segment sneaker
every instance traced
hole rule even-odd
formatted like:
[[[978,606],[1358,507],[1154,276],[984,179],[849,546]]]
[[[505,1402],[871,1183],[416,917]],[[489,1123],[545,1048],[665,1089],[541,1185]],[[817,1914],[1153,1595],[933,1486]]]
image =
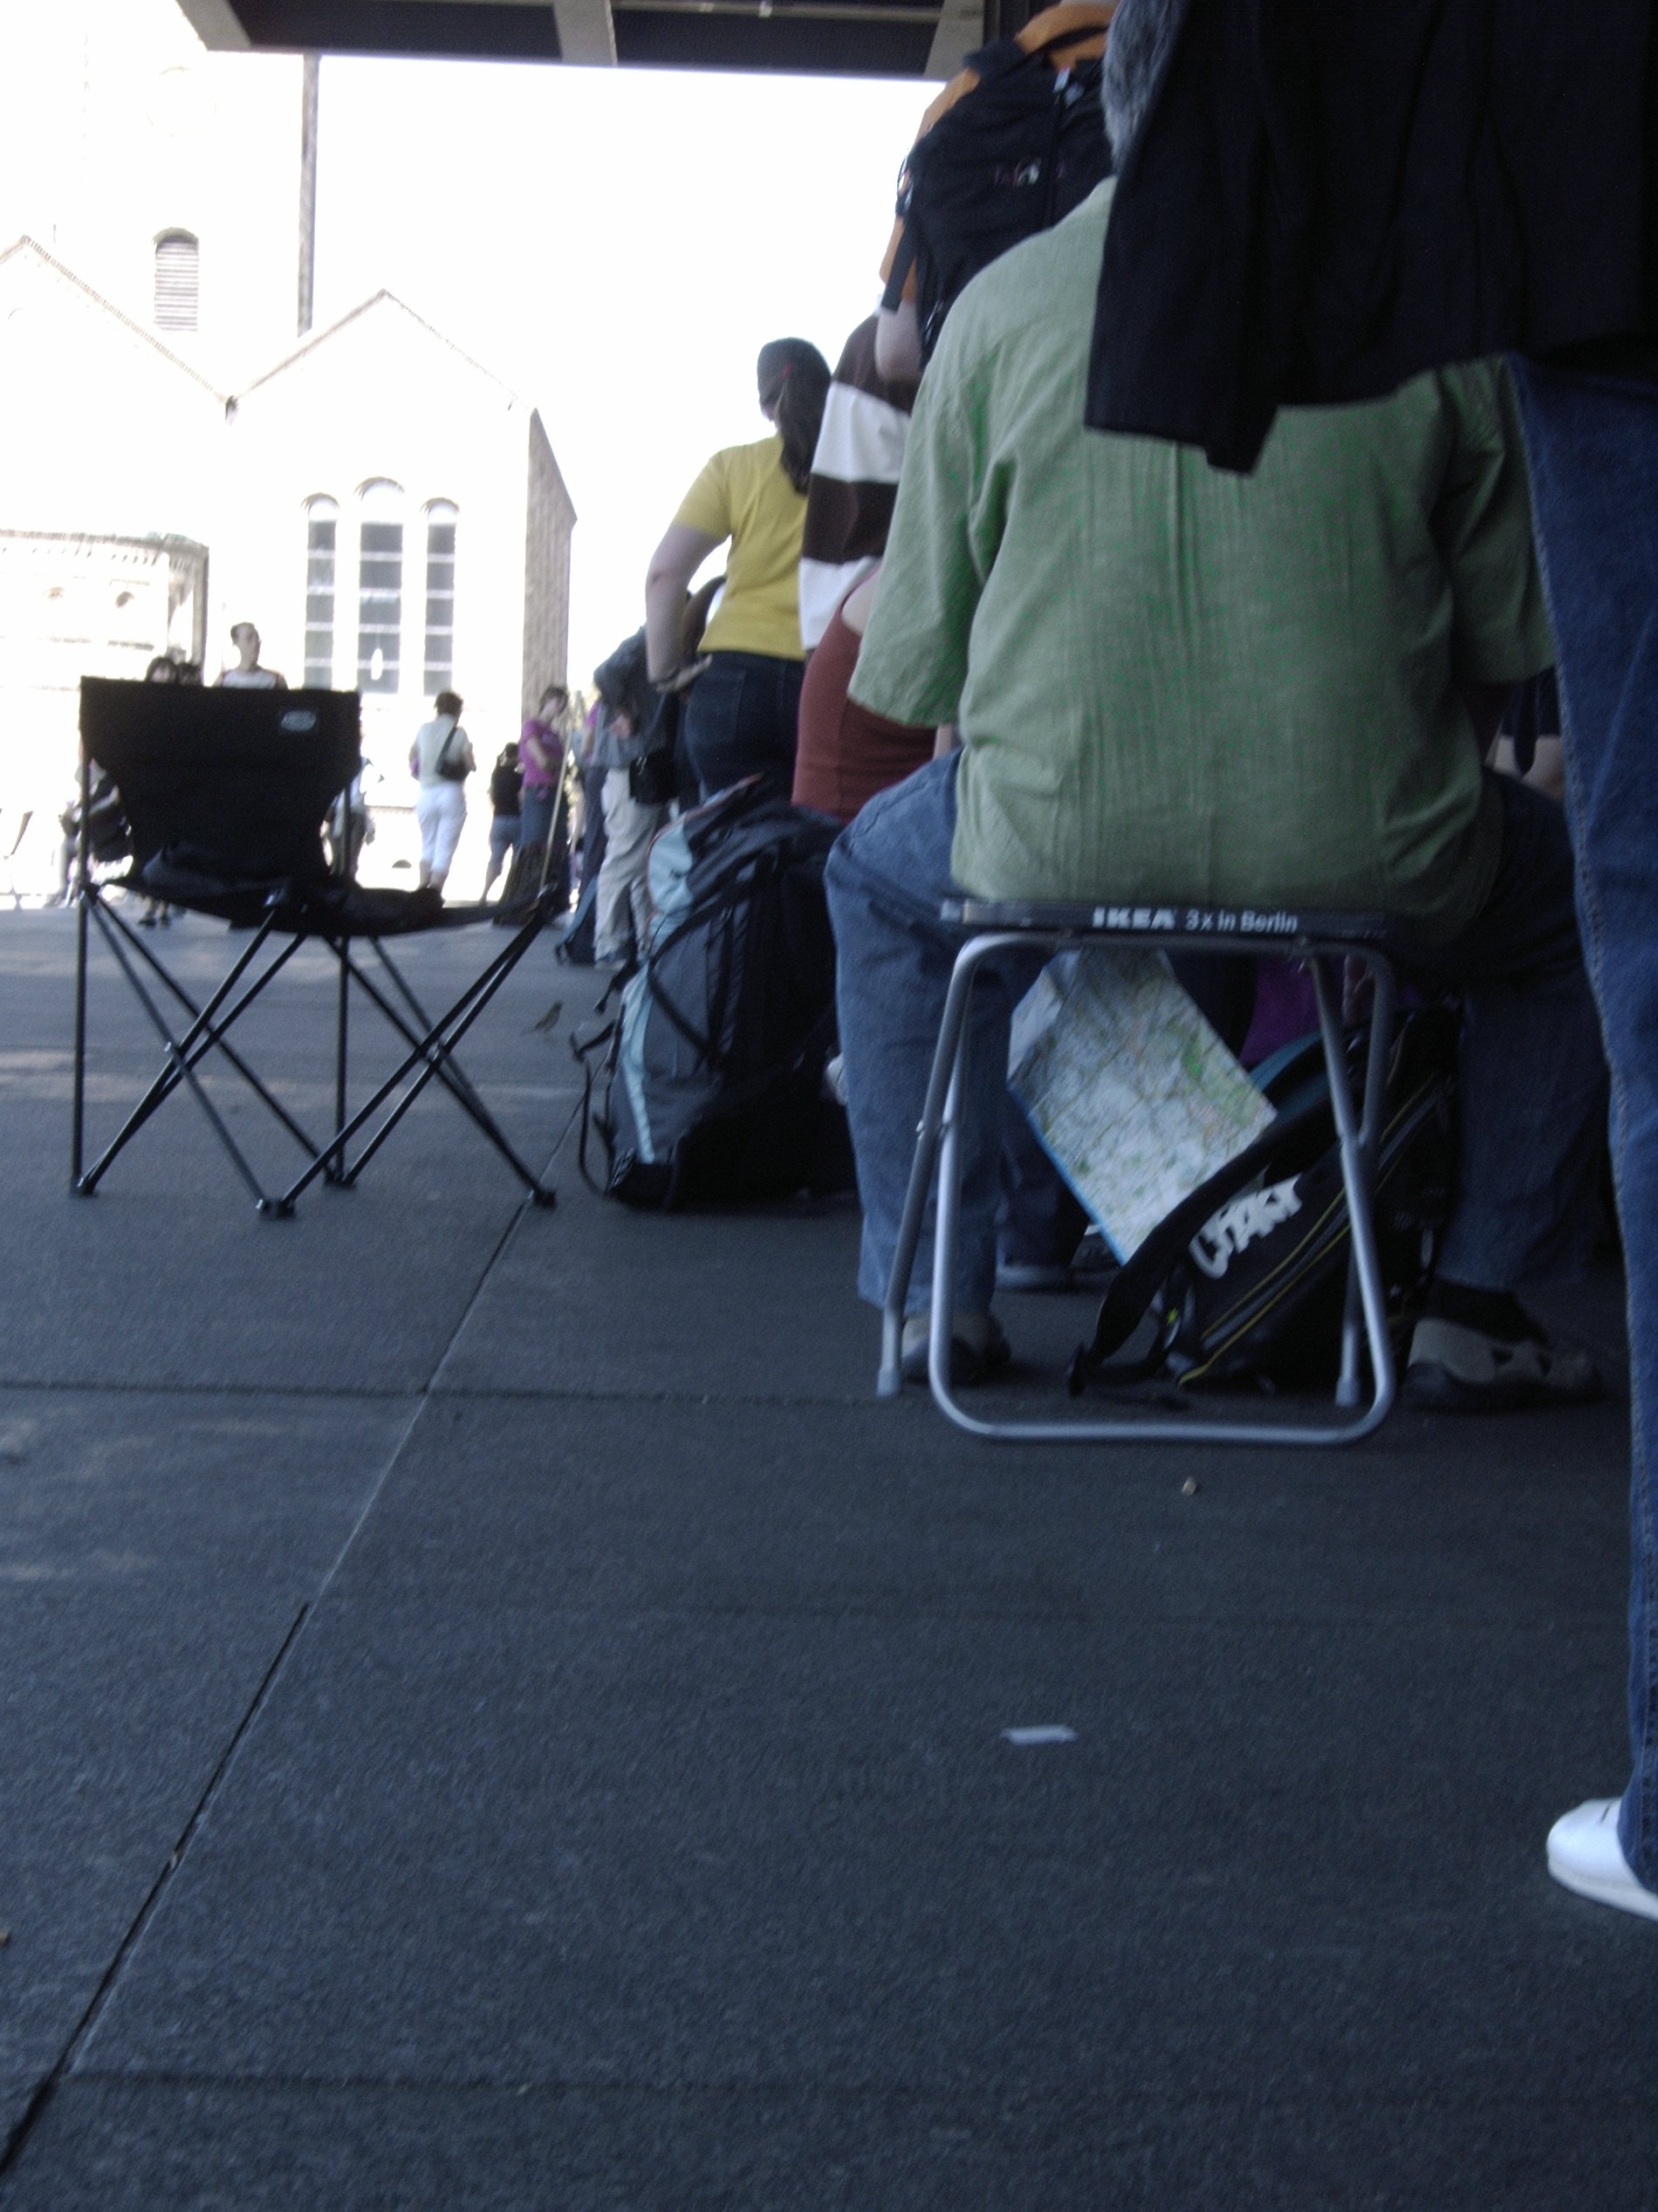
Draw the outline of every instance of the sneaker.
[[[1511,1340],[1457,1320],[1431,1315],[1417,1323],[1412,1339],[1405,1380],[1406,1402],[1441,1412],[1476,1414],[1534,1407],[1582,1404],[1599,1398],[1604,1390],[1601,1376],[1593,1359],[1582,1349],[1554,1345],[1534,1323],[1529,1333]]]
[[[1555,1880],[1579,1895],[1648,1919],[1658,1920],[1658,1894],[1641,1883],[1625,1859],[1618,1834],[1619,1798],[1587,1801],[1557,1820],[1547,1835],[1547,1869]]]
[[[949,1379],[955,1387],[972,1387],[1008,1365],[1012,1356],[1008,1340],[993,1314],[956,1312],[954,1317]],[[930,1315],[921,1312],[906,1318],[901,1341],[901,1370],[906,1380],[928,1382]]]

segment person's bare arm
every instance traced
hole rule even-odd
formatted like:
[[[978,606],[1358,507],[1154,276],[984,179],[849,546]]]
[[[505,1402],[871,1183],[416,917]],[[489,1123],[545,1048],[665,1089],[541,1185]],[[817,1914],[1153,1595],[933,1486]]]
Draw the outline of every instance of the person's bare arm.
[[[841,620],[846,627],[861,638],[867,628],[874,604],[880,571],[878,567],[847,595],[840,609]]]
[[[652,557],[646,575],[647,672],[653,681],[662,682],[673,675],[680,663],[682,619],[686,599],[693,576],[721,541],[688,525],[677,523],[670,525]]]

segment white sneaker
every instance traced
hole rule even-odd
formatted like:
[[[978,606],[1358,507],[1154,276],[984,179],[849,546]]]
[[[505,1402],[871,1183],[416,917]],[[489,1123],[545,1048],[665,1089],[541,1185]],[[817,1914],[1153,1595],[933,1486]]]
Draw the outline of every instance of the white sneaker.
[[[1619,1799],[1589,1800],[1558,1819],[1547,1838],[1547,1868],[1552,1878],[1579,1895],[1650,1919],[1658,1920],[1658,1894],[1639,1881],[1625,1858],[1618,1835]]]

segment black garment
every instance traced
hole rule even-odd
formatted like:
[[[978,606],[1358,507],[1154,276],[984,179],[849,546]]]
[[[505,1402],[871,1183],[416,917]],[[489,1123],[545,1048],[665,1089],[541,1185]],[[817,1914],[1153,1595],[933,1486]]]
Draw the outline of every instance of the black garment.
[[[492,771],[490,784],[490,797],[493,812],[497,816],[518,816],[522,810],[523,772],[521,768],[508,762],[499,762]]]
[[[593,673],[593,684],[604,705],[614,712],[627,712],[632,719],[635,734],[642,733],[649,725],[655,707],[655,694],[647,675],[646,634],[642,627],[620,645]]]
[[[1517,770],[1523,777],[1529,774],[1535,762],[1538,737],[1560,738],[1562,722],[1556,671],[1551,668],[1516,686],[1499,729],[1499,735],[1513,742]]]
[[[1183,0],[1183,17],[1161,87],[1123,164],[1103,259],[1086,417],[1090,428],[1151,434],[1200,445],[1219,466],[1251,468],[1278,405],[1376,398],[1433,366],[1508,350],[1644,368],[1658,360],[1658,168],[1647,156],[1658,100],[1658,0]]]

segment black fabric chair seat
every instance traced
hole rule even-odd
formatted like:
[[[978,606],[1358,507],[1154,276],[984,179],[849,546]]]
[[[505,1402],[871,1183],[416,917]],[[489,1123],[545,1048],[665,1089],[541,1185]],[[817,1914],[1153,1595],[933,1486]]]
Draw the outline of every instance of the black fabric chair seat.
[[[124,888],[243,927],[255,926],[271,915],[280,934],[335,938],[387,937],[465,928],[497,918],[496,907],[481,902],[446,904],[435,889],[361,886],[327,876],[299,886],[287,879],[238,879],[178,864],[165,854],[157,854],[125,881]],[[525,903],[517,918],[527,919],[537,902]]]

